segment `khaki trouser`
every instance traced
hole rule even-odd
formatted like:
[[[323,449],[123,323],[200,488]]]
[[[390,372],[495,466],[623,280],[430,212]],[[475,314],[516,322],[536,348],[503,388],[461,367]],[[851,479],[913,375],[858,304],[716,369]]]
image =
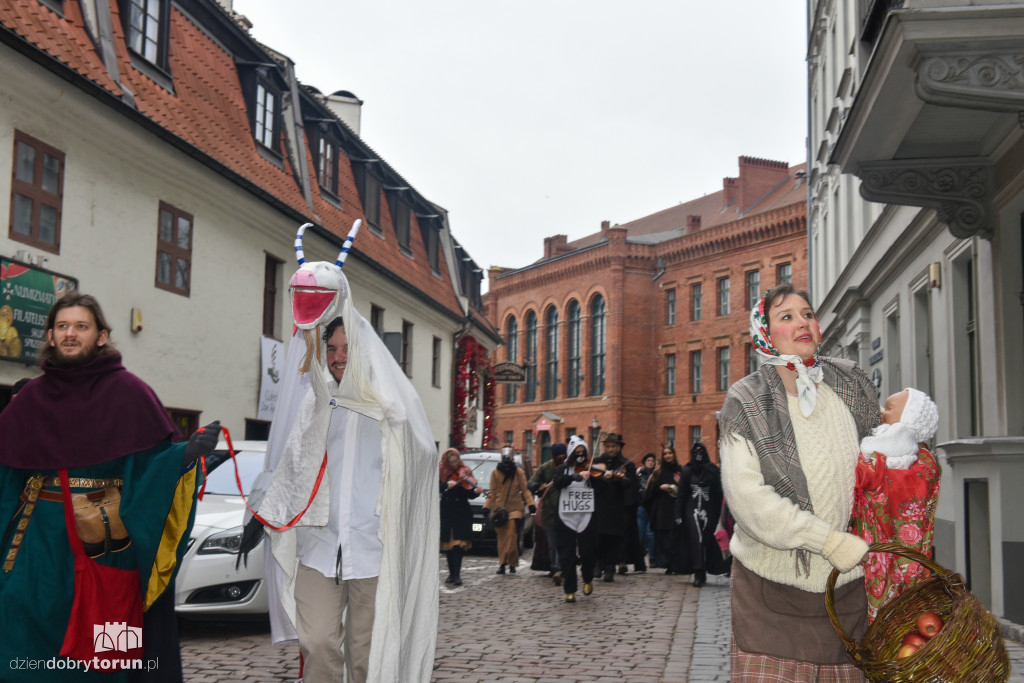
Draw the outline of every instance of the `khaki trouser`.
[[[324,576],[317,571],[299,563],[295,586],[296,614],[296,628],[303,659],[303,680],[307,683],[335,682],[346,680],[350,683],[362,683],[367,679],[378,577],[338,581]]]

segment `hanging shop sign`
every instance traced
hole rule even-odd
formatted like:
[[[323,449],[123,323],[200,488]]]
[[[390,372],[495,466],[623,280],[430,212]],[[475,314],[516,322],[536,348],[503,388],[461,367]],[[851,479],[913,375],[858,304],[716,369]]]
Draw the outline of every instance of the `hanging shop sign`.
[[[502,362],[495,365],[493,371],[493,377],[494,381],[506,383],[524,383],[526,380],[526,372],[525,367],[513,362]]]

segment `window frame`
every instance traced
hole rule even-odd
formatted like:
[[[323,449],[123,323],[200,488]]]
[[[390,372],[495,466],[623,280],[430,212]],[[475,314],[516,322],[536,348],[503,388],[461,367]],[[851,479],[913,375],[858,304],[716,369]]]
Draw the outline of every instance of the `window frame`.
[[[195,239],[195,225],[194,216],[164,201],[160,201],[158,213],[156,261],[156,270],[154,278],[155,286],[166,291],[184,296],[189,298],[193,272],[192,255]],[[180,288],[173,283],[177,272],[177,260],[183,258],[188,266],[186,287]],[[182,218],[187,219],[189,226],[189,242],[187,250],[178,245],[178,232],[179,222]],[[160,253],[166,253],[171,259],[170,281],[165,283],[160,278]],[[162,239],[160,233],[162,217],[165,212],[171,215],[172,238],[171,242],[167,242]]]
[[[723,392],[729,390],[729,374],[731,358],[731,350],[729,346],[724,346],[717,349],[718,379],[718,391]]]
[[[506,336],[505,340],[506,348],[506,360],[518,364],[519,347],[518,340],[518,323],[517,319],[514,315],[507,318],[506,325]],[[518,383],[506,383],[506,404],[512,404],[516,403],[518,396]]]
[[[702,282],[691,283],[691,321],[697,322],[702,320]]]
[[[397,243],[403,253],[407,256],[412,256],[411,243],[411,207],[402,199],[399,191],[388,192],[388,204]]]
[[[567,398],[579,398],[582,388],[582,306],[574,299],[569,302],[568,313],[568,351],[569,357]]]
[[[284,261],[269,253],[265,252],[264,291],[263,314],[263,335],[280,341],[279,326],[280,318],[277,304],[278,298],[278,287],[280,280],[280,269]]]
[[[677,307],[676,288],[671,288],[666,291],[666,325],[671,326],[676,325],[677,315]]]
[[[441,385],[441,367],[442,339],[433,335],[432,348],[432,386],[438,389]]]
[[[56,254],[60,254],[62,212],[63,208],[63,189],[66,166],[66,155],[59,150],[15,128],[13,151],[10,207],[9,238],[15,241]],[[18,171],[18,155],[19,143],[26,145],[34,150],[33,169],[33,179],[31,183],[17,177]],[[31,202],[29,234],[15,231],[16,195],[20,195]],[[56,215],[54,221],[54,242],[50,243],[42,240],[39,236],[43,205],[53,209]],[[57,193],[48,192],[43,186],[46,156],[56,159],[59,164],[57,179]]]
[[[718,278],[716,287],[717,295],[717,316],[727,316],[731,314],[730,299],[730,288],[731,290],[730,276],[726,275]]]
[[[792,283],[792,262],[784,262],[786,263],[781,263],[776,266],[776,276],[777,286],[786,283]]]
[[[407,377],[412,378],[412,372],[413,333],[414,327],[413,323],[403,319],[402,324],[402,331],[401,360],[400,366]]]
[[[558,369],[559,342],[558,325],[558,312],[556,306],[550,306],[545,314],[546,340],[546,351],[544,400],[556,400],[558,396],[558,386],[559,382]]]
[[[280,154],[278,141],[280,129],[279,120],[280,108],[278,104],[281,94],[271,87],[267,80],[257,75],[253,111],[253,137],[259,146],[276,154]],[[265,99],[261,95],[272,98],[274,107],[269,116],[271,126],[267,129],[266,120],[267,109]],[[260,116],[261,110],[265,116]]]
[[[330,198],[340,203],[338,192],[341,144],[329,130],[318,125],[316,134],[310,142],[315,144],[314,155],[314,160],[318,186],[322,192],[326,192]]]
[[[381,206],[382,180],[372,169],[373,163],[359,162],[353,161],[352,165],[361,207],[368,226],[378,237],[383,237],[383,232],[381,226]]]
[[[606,315],[607,309],[604,297],[599,294],[592,299],[590,308],[591,312],[591,345],[590,396],[600,396],[604,394],[606,384],[605,380],[606,362],[606,336],[607,332]]]
[[[537,373],[538,322],[536,313],[531,310],[526,315],[525,350],[525,356],[524,360],[526,373],[526,379],[524,393],[524,402],[536,402],[536,391],[538,382]]]
[[[676,353],[670,353],[666,355],[666,363],[665,367],[666,373],[666,395],[671,396],[676,395],[676,377],[677,373],[676,362]]]
[[[760,287],[760,273],[759,269],[746,271],[747,307],[748,310],[752,310],[757,304],[761,298]]]
[[[690,364],[691,394],[700,394],[702,389],[702,350],[690,351]]]
[[[119,5],[121,13],[125,44],[130,56],[132,65],[152,77],[145,67],[155,67],[163,77],[167,77],[169,69],[169,33],[171,0],[120,0]],[[155,17],[158,24],[156,39],[152,41],[148,40],[146,27],[141,31],[142,49],[137,49],[132,43],[136,30],[132,23],[132,7],[140,7],[144,18]],[[154,3],[159,3],[158,16],[149,13],[149,6]],[[151,58],[147,53],[146,46],[151,43],[154,47],[156,58]]]

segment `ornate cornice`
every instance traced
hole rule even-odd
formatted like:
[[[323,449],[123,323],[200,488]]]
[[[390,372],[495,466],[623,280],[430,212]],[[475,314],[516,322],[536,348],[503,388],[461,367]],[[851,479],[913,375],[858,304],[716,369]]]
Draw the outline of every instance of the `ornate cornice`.
[[[934,54],[924,57],[918,66],[915,87],[917,95],[924,101],[929,103],[977,110],[1015,112],[1024,110],[1024,50],[1018,48],[1005,50],[957,51],[945,54]]]
[[[966,238],[977,235],[991,240],[993,232],[991,204],[994,183],[991,163],[983,159],[928,159],[888,161],[862,162],[857,173],[861,180],[861,196],[870,201],[933,208],[937,210],[941,221],[947,224],[952,234],[959,238]]]

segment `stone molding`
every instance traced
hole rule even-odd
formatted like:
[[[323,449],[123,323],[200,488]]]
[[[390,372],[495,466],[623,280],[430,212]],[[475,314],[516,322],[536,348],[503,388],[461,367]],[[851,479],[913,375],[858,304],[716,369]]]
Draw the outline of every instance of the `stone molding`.
[[[978,236],[991,239],[993,232],[991,202],[994,183],[991,163],[983,159],[929,159],[925,160],[861,162],[858,175],[861,179],[861,194],[867,201],[933,208],[937,210],[941,221],[947,224],[953,235],[959,238]]]
[[[925,56],[918,66],[915,87],[917,94],[923,101],[934,104],[980,110],[993,111],[1016,112],[1024,110],[1024,49],[1007,50],[959,51],[952,53]]]

